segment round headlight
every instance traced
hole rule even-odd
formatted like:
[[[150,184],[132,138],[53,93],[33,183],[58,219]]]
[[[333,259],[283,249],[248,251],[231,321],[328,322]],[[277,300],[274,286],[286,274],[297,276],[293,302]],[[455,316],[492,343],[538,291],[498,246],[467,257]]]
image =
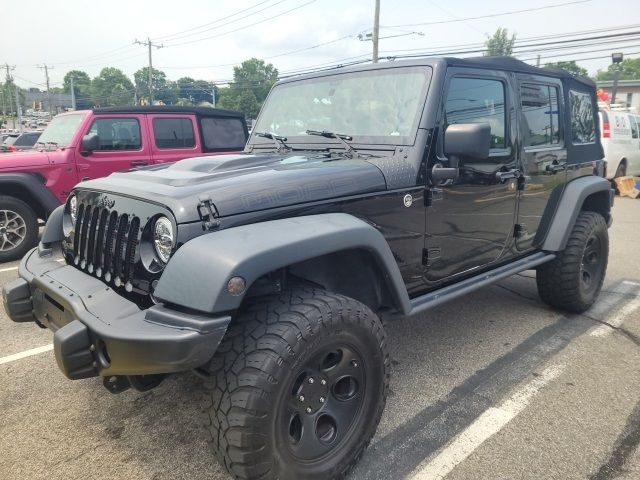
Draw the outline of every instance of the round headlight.
[[[154,231],[154,244],[157,255],[162,262],[167,263],[169,259],[174,246],[175,238],[173,225],[167,217],[161,216],[156,220],[153,231]]]
[[[72,195],[69,200],[69,212],[73,225],[77,224],[76,223],[77,217],[77,197],[74,195]]]

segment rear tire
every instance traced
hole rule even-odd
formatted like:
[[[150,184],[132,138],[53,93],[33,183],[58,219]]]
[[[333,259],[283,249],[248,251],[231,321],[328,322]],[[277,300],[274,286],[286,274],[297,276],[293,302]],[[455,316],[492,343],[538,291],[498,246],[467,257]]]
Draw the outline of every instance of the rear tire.
[[[277,296],[252,299],[234,320],[212,360],[204,368],[209,377],[205,384],[204,412],[209,440],[219,461],[236,479],[292,480],[341,478],[358,460],[374,434],[385,405],[389,379],[389,357],[384,329],[378,317],[366,306],[350,298],[320,290],[308,288],[284,292]]]
[[[626,176],[626,163],[623,161],[621,161],[618,166],[614,175],[614,179],[617,178]]]
[[[576,313],[581,313],[590,308],[597,298],[600,292],[606,272],[609,246],[607,226],[604,218],[596,212],[582,211],[577,218],[565,249],[557,254],[555,259],[538,267],[536,279],[539,295],[545,303],[557,308]]]
[[[37,244],[39,230],[37,216],[31,207],[21,200],[14,197],[6,196],[0,196],[0,263],[20,259],[32,248]]]

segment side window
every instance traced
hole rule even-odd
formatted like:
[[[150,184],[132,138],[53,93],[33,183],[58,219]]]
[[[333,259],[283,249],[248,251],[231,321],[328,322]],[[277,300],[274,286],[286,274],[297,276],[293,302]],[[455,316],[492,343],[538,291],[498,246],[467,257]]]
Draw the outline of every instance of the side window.
[[[555,145],[560,143],[560,128],[558,110],[558,88],[553,86],[538,84],[521,84],[521,101],[523,117],[523,124],[522,129],[524,146],[534,146]]]
[[[155,143],[158,148],[163,149],[186,148],[191,148],[195,146],[195,136],[192,122],[190,118],[153,118],[153,128]]]
[[[138,120],[133,118],[97,118],[92,124],[88,134],[97,134],[99,138],[99,151],[141,150],[141,144],[140,126]]]
[[[505,109],[505,92],[503,83],[497,80],[473,78],[454,77],[450,83],[445,109],[445,127],[452,124],[467,123],[488,123],[491,128],[491,140],[490,149],[506,148],[505,133],[506,118]]]
[[[569,92],[570,102],[571,120],[572,140],[573,144],[583,144],[595,142],[595,126],[592,100],[590,94],[571,90]]]
[[[205,150],[226,149],[243,149],[246,142],[246,139],[242,120],[235,118],[221,118],[205,117],[201,119],[201,126]]]
[[[637,122],[638,117],[631,115],[629,115],[629,121],[631,128],[631,134],[633,139],[638,139],[639,137],[639,127],[640,127]]]

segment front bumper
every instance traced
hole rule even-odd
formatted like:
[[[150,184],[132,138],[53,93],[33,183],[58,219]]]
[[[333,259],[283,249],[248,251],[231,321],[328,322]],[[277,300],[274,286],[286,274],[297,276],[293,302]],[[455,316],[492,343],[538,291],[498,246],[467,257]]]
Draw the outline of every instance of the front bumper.
[[[3,286],[2,295],[9,318],[17,322],[34,321],[54,331],[54,352],[59,367],[68,378],[75,379],[99,376],[161,374],[187,370],[201,366],[213,356],[231,320],[229,316],[215,316],[183,311],[159,305],[141,311],[133,302],[122,297],[101,281],[73,267],[55,261],[47,250],[35,248],[22,259],[19,271],[20,278]]]

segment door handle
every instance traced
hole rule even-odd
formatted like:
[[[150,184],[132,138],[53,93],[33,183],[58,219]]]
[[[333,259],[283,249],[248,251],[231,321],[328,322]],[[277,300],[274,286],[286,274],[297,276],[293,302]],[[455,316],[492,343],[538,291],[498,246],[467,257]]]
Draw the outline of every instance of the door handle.
[[[520,171],[517,169],[513,169],[508,171],[502,172],[496,172],[496,179],[501,183],[505,181],[505,180],[512,179],[516,178],[520,176]]]
[[[546,171],[551,173],[555,173],[566,170],[566,162],[562,162],[560,163],[554,164],[550,164],[546,166]]]
[[[131,161],[131,166],[133,167],[144,166],[148,165],[148,162],[144,160],[135,160]]]

